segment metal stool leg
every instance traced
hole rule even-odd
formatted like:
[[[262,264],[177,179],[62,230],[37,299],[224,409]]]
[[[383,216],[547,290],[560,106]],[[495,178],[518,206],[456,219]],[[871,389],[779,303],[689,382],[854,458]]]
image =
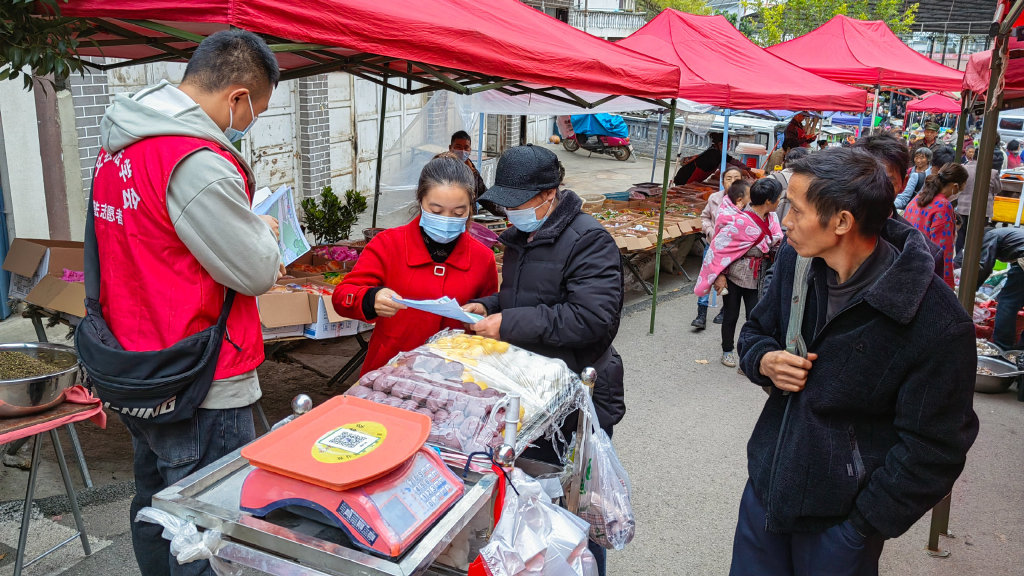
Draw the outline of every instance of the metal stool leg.
[[[91,550],[82,518],[77,499],[65,459],[63,454],[59,436],[54,428],[50,433],[61,474],[69,501],[82,544],[85,555],[87,556],[91,555]]]
[[[33,447],[30,472],[24,505],[22,520],[14,567],[14,576],[21,576],[24,563],[24,558],[29,528],[34,491],[38,469],[41,442],[39,437],[37,436]]]
[[[260,401],[255,402],[255,409],[257,417],[265,433],[270,431],[271,427],[263,409]]]
[[[67,429],[78,464],[85,488],[92,488],[93,484],[91,478],[75,427],[74,423],[69,423],[64,427]]]

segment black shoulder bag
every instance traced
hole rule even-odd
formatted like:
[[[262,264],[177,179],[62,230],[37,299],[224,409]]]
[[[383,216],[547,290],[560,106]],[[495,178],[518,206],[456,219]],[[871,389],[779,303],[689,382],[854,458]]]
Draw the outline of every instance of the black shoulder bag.
[[[206,397],[212,383],[235,293],[228,289],[217,324],[185,338],[168,348],[152,351],[126,351],[111,331],[103,316],[100,301],[100,273],[99,256],[94,224],[93,202],[90,196],[84,243],[86,300],[86,314],[76,331],[75,346],[81,363],[86,370],[88,383],[107,407],[126,416],[154,423],[169,423],[192,419]]]

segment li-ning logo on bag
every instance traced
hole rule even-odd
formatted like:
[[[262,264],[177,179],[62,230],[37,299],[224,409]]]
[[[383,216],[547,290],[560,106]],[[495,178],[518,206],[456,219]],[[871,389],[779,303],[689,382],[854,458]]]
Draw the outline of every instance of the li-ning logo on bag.
[[[173,412],[176,406],[176,395],[158,406],[149,408],[124,408],[113,406],[108,402],[104,402],[104,407],[127,416],[143,419],[148,419]]]

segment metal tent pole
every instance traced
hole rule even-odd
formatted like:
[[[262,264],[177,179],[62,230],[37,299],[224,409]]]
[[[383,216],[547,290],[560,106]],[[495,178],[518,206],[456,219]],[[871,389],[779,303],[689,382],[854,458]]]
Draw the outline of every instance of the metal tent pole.
[[[966,109],[967,103],[967,99],[966,95],[963,95],[962,100],[962,109],[957,121],[957,137],[955,157],[958,160],[963,157],[967,123],[968,110]]]
[[[874,92],[874,100],[872,109],[872,113],[871,122],[868,128],[872,132],[875,125],[875,121],[877,114],[879,102],[879,92],[880,86],[876,84]]]
[[[676,116],[676,99],[672,99],[669,117],[668,135],[666,145],[666,157],[663,175],[663,181],[659,221],[658,240],[656,249],[654,273],[650,328],[649,333],[654,333],[660,272],[661,253],[663,245],[664,223],[671,164],[670,165],[674,130],[674,124]]]
[[[720,188],[723,188],[724,175],[726,168],[728,156],[729,130],[729,122],[732,111],[728,109],[724,111],[722,151],[722,157],[720,165]]]
[[[376,174],[374,197],[374,202],[372,216],[372,227],[376,228],[381,185],[381,180],[383,156],[383,149],[384,129],[386,114],[386,103],[388,88],[388,81],[386,75],[383,80],[380,110],[380,120],[378,132]]]
[[[480,112],[478,122],[479,122],[478,135],[478,147],[477,170],[481,170],[484,144],[484,132],[485,114]]]
[[[656,139],[654,147],[651,176],[650,181],[654,182],[659,147],[662,128],[663,110],[659,110],[658,115],[658,122],[656,134]]]

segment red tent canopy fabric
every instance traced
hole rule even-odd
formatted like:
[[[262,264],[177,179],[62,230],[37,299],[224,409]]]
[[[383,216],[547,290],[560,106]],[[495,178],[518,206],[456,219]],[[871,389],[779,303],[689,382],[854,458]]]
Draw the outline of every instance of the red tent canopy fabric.
[[[992,50],[972,54],[968,61],[963,82],[963,89],[971,91],[981,96],[983,101],[989,87]],[[1009,59],[1004,76],[1003,97],[1004,105],[1016,101],[1024,105],[1024,58]],[[1024,43],[1012,37],[1007,48],[1012,51],[1024,49]]]
[[[923,98],[911,101],[906,107],[907,112],[922,112],[960,114],[962,110],[960,102],[944,95],[938,94],[930,94]]]
[[[963,73],[935,62],[913,50],[896,37],[883,21],[862,21],[838,15],[808,34],[768,48],[769,52],[818,75],[846,84],[879,85],[883,87],[910,88],[937,91],[960,91],[963,78]]]
[[[459,81],[457,70],[486,75],[491,83],[509,79],[546,87],[552,86],[601,93],[656,98],[673,98],[679,84],[679,68],[584,33],[515,0],[491,0],[484,6],[477,0],[320,0],[311,3],[286,0],[152,0],[71,0],[59,6],[64,16],[88,18],[98,32],[81,43],[81,54],[133,59],[156,57],[167,50],[147,43],[157,41],[173,50],[183,49],[179,59],[186,59],[198,40],[178,32],[206,35],[233,26],[287,42],[323,45],[317,50],[284,49],[276,54],[283,71],[308,67],[320,56],[327,71],[332,58],[349,57],[358,62],[375,54],[386,58],[376,60],[380,76],[393,71],[392,79],[421,63],[446,69],[447,75]],[[136,43],[117,45],[138,34]],[[102,48],[91,46],[89,40],[98,41]]]
[[[751,42],[722,16],[700,16],[666,9],[642,28],[616,44],[679,66],[682,72],[676,96],[702,103],[733,109],[778,109],[826,111],[863,110],[866,105],[866,93],[816,76],[773,56]]]

